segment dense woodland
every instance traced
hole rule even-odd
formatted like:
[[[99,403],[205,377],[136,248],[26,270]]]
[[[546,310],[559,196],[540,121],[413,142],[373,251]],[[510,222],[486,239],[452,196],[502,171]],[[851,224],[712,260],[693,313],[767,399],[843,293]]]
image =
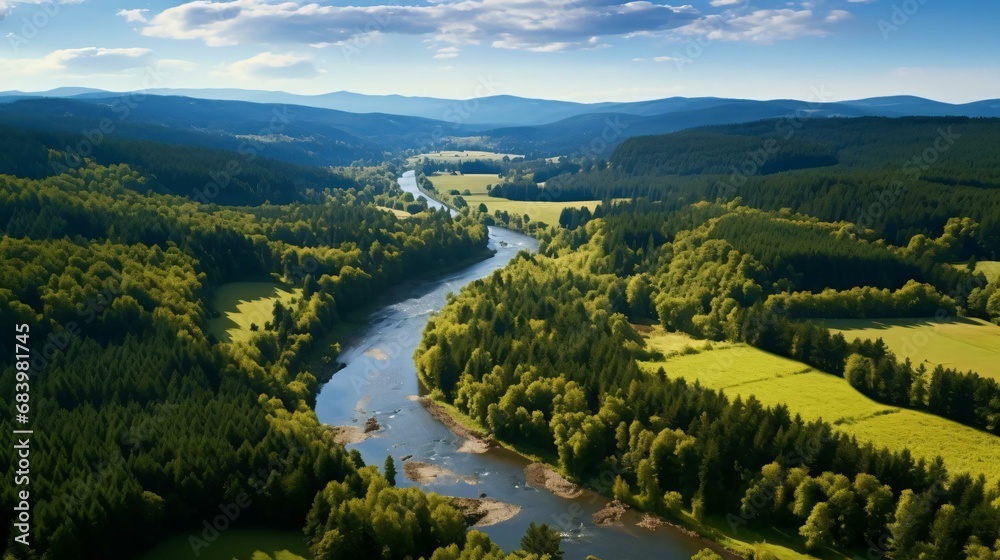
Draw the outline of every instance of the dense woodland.
[[[971,372],[927,369],[897,360],[881,342],[849,341],[803,319],[811,317],[854,317],[968,313],[998,319],[979,303],[997,288],[980,275],[948,264],[980,238],[980,224],[956,212],[935,236],[918,235],[909,243],[894,247],[872,231],[848,222],[826,222],[787,210],[766,212],[744,206],[740,200],[725,204],[639,201],[603,205],[595,212],[566,210],[561,229],[542,232],[541,256],[523,254],[511,267],[469,285],[429,325],[416,356],[421,377],[440,399],[451,402],[503,440],[552,460],[566,475],[644,509],[675,517],[681,508],[699,517],[769,525],[800,536],[803,549],[834,548],[863,555],[877,542],[875,553],[896,559],[989,558],[1000,546],[1000,486],[947,470],[947,465],[873,447],[840,434],[832,425],[793,418],[785,407],[765,408],[754,399],[736,400],[672,377],[668,371],[644,375],[635,363],[648,355],[630,322],[653,319],[668,328],[708,339],[741,341],[802,361],[831,374],[844,376],[855,388],[882,402],[920,409],[1000,435],[1000,385]],[[617,473],[613,484],[600,474]]]
[[[373,519],[385,500],[364,501],[384,479],[336,444],[310,408],[324,370],[308,366],[314,354],[336,355],[327,334],[344,316],[403,280],[485,254],[487,231],[479,221],[432,211],[392,187],[395,168],[346,169],[325,184],[326,172],[310,171],[300,178],[287,165],[260,160],[256,169],[316,185],[309,198],[285,205],[223,206],[162,193],[140,168],[164,174],[192,172],[187,161],[171,147],[124,143],[110,166],[91,160],[60,173],[47,173],[43,166],[23,177],[0,174],[0,317],[4,324],[28,323],[33,347],[31,426],[35,431],[31,479],[33,553],[11,543],[11,507],[0,513],[3,540],[11,558],[128,558],[178,531],[197,530],[224,505],[250,500],[237,519],[239,526],[302,529],[310,517],[316,558],[351,558],[326,547],[347,518],[323,519],[321,531],[314,526],[323,505],[347,503],[352,515]],[[275,305],[273,318],[245,343],[220,344],[205,333],[213,291],[224,282],[269,277],[304,290],[290,306]],[[465,523],[441,498],[408,489],[398,499],[430,502],[429,519],[397,518],[397,525],[419,536],[420,553],[430,557],[440,546],[444,558],[457,558],[462,547],[496,548],[481,536],[465,537]],[[380,528],[365,545],[380,551],[396,537]],[[0,371],[0,388],[12,395],[16,371],[9,364]],[[409,206],[415,213],[405,220],[375,206]],[[4,446],[11,446],[12,418],[1,417]],[[11,454],[5,454],[0,467],[6,480],[12,480]],[[14,504],[13,485],[2,486],[2,503]],[[385,558],[403,558],[409,553],[399,549]],[[166,156],[147,167],[156,152]]]
[[[1000,244],[1000,198],[996,194],[1000,165],[994,148],[1000,140],[997,120],[956,118],[856,119],[781,119],[706,128],[660,136],[628,139],[615,149],[606,167],[599,162],[586,162],[583,173],[568,173],[554,177],[539,188],[525,173],[510,175],[510,185],[501,185],[494,195],[521,200],[571,201],[642,197],[672,204],[739,197],[749,206],[769,210],[787,209],[832,222],[849,221],[894,245],[906,245],[917,234],[936,238],[950,218],[965,217],[975,220],[980,226],[973,243],[962,249],[961,256],[994,261]]]
[[[337,355],[331,330],[394,284],[486,254],[487,224],[501,224],[539,237],[540,255],[521,254],[510,266],[465,287],[428,326],[415,358],[422,383],[505,441],[549,460],[570,477],[638,507],[676,519],[681,511],[734,524],[765,524],[801,538],[802,550],[837,550],[898,560],[988,560],[1000,554],[1000,486],[948,470],[948,465],[859,443],[824,422],[805,422],[782,406],[769,408],[674,378],[669,371],[642,373],[636,360],[652,358],[632,324],[653,322],[703,339],[745,342],[845,378],[855,389],[882,403],[913,408],[1000,435],[1000,384],[977,374],[902,362],[880,342],[848,341],[809,320],[819,318],[974,316],[1000,323],[1000,284],[975,271],[976,260],[994,260],[1000,240],[996,122],[964,119],[833,119],[801,122],[769,121],[627,140],[608,161],[584,159],[419,164],[418,182],[430,191],[424,172],[502,173],[505,178],[489,195],[522,200],[605,200],[595,211],[567,209],[551,228],[519,216],[467,207],[455,218],[394,187],[397,166],[308,169],[254,155],[107,137],[78,159],[79,135],[4,128],[0,145],[0,320],[30,325],[37,358],[33,365],[35,555],[10,547],[12,558],[129,557],[180,531],[196,529],[224,505],[251,498],[238,523],[250,527],[304,528],[310,551],[318,559],[365,558],[456,560],[558,557],[558,536],[533,526],[518,552],[507,554],[468,525],[448,498],[403,488],[335,443],[310,408],[326,372],[315,357]],[[207,333],[213,294],[223,283],[246,279],[271,279],[302,291],[243,342],[222,343]],[[0,388],[12,394],[15,370],[2,368]],[[10,445],[11,419],[2,417],[0,443]],[[0,469],[9,480],[13,467],[5,455]],[[0,499],[11,504],[13,488],[3,486]],[[0,526],[10,528],[10,508],[3,509]]]
[[[12,127],[0,124],[0,174],[37,179],[58,175],[85,165],[90,161],[104,166],[125,163],[145,178],[144,188],[155,192],[188,197],[202,203],[257,205],[266,202],[280,204],[298,201],[318,201],[320,192],[326,189],[362,188],[359,184],[340,174],[319,168],[305,167],[262,157],[267,147],[250,143],[237,152],[207,147],[164,144],[141,140],[132,140],[114,136],[99,136]]]

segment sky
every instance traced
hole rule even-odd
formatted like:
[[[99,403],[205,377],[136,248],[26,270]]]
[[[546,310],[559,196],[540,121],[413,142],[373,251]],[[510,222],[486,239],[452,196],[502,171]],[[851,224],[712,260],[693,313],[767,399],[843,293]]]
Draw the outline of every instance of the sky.
[[[70,85],[126,92],[146,88],[244,88],[314,94],[345,90],[359,93],[417,95],[462,99],[498,94],[588,102],[707,96],[764,99],[789,98],[814,101],[835,101],[887,95],[916,95],[951,103],[1000,98],[1000,2],[975,0],[690,0],[685,4],[662,3],[657,0],[225,0],[164,1],[144,0],[0,0],[0,90],[41,91]]]

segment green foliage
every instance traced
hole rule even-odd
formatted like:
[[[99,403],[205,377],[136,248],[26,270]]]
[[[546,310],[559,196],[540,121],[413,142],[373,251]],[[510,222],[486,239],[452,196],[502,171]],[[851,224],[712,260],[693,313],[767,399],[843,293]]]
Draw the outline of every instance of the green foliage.
[[[4,324],[29,323],[36,357],[32,382],[32,428],[45,436],[31,452],[36,465],[45,465],[44,476],[32,477],[33,548],[41,560],[83,554],[92,558],[129,557],[176,531],[199,528],[202,520],[217,517],[220,505],[249,501],[232,525],[243,527],[301,528],[315,494],[331,481],[354,480],[361,465],[339,445],[334,445],[310,407],[319,379],[304,366],[323,335],[340,322],[339,317],[407,278],[484,252],[487,229],[470,218],[451,218],[446,212],[426,212],[402,221],[375,206],[403,198],[383,181],[389,170],[353,173],[373,180],[363,188],[335,189],[306,197],[310,203],[227,208],[160,193],[152,178],[127,165],[89,163],[52,177],[39,167],[36,179],[0,175],[0,319]],[[207,334],[210,311],[205,305],[224,282],[271,276],[303,288],[293,301],[270,307],[247,339],[223,347]],[[430,536],[431,525],[419,525],[414,542],[459,542],[465,527],[460,517],[442,509]],[[259,172],[288,172],[283,181],[308,180],[320,171],[297,174],[296,168],[276,166]],[[166,149],[160,156],[141,144],[134,149],[167,165],[179,153]],[[12,394],[16,371],[9,365],[0,369],[0,386]],[[0,472],[10,480],[15,466],[7,454],[0,461]],[[3,485],[0,500],[11,504],[15,487]],[[399,537],[380,528],[376,535],[387,543]],[[4,416],[0,425],[9,435],[13,419]]]
[[[987,259],[1000,243],[1000,200],[994,190],[999,187],[1000,163],[991,147],[997,143],[997,121],[988,119],[945,118],[806,119],[793,126],[786,121],[773,120],[684,131],[662,136],[636,137],[623,142],[612,155],[610,168],[564,176],[553,193],[534,193],[532,199],[557,195],[563,200],[605,200],[617,198],[645,197],[665,203],[730,200],[738,196],[751,207],[777,211],[785,208],[831,222],[848,221],[891,244],[904,247],[918,233],[930,238],[940,235],[950,218],[967,217],[981,224],[971,240],[953,248],[960,261],[974,255]],[[935,146],[932,166],[922,159],[927,150]]]
[[[561,547],[561,537],[558,532],[545,524],[537,525],[532,521],[527,529],[525,534],[521,540],[521,548],[530,554],[535,554],[555,560],[562,560],[563,554]]]
[[[384,465],[384,476],[391,486],[396,486],[396,478],[397,472],[393,458],[390,454],[386,459]]]
[[[357,475],[342,482],[330,482],[316,497],[306,519],[305,532],[311,555],[318,560],[366,558],[404,559],[432,555],[437,549],[453,545],[464,545],[466,526],[460,512],[453,507],[448,499],[434,494],[426,494],[416,488],[396,489],[371,466],[359,470]]]
[[[503,440],[557,458],[557,466],[569,477],[658,513],[668,514],[686,502],[696,520],[741,511],[741,522],[768,522],[785,533],[801,535],[800,548],[853,550],[889,531],[901,492],[940,493],[916,531],[919,546],[949,552],[972,536],[991,543],[1000,535],[1000,489],[964,474],[948,475],[942,463],[915,459],[909,450],[891,452],[854,439],[822,421],[805,421],[780,405],[768,409],[753,397],[733,399],[660,371],[642,372],[636,361],[649,355],[626,318],[643,298],[643,278],[648,278],[650,298],[663,325],[701,337],[745,341],[839,375],[846,370],[854,386],[878,399],[908,407],[923,370],[897,360],[881,343],[849,342],[820,326],[794,321],[767,305],[768,296],[787,293],[798,285],[827,288],[826,279],[847,290],[842,299],[826,294],[830,307],[845,309],[863,290],[871,271],[838,277],[790,263],[789,255],[807,255],[804,246],[838,266],[893,262],[906,271],[883,297],[919,307],[930,301],[948,302],[933,288],[909,283],[908,273],[923,274],[935,282],[951,274],[935,263],[927,268],[906,251],[845,234],[842,227],[788,214],[762,212],[733,205],[700,204],[675,210],[669,205],[644,210],[629,204],[571,230],[567,228],[542,239],[543,256],[520,255],[507,268],[464,288],[428,325],[415,357],[422,381]],[[991,400],[997,393],[988,380],[941,370],[926,381],[926,410],[983,428],[995,429]],[[735,234],[718,235],[717,225],[726,222],[761,241],[740,243]],[[763,242],[772,229],[804,240],[782,253],[782,235]],[[620,473],[612,486],[597,475],[606,471]]]

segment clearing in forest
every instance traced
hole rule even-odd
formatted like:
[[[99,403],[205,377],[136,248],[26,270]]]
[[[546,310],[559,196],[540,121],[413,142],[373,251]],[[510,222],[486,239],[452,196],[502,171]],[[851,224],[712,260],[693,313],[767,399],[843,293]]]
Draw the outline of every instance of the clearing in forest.
[[[451,150],[445,151],[429,152],[408,158],[407,163],[414,163],[428,159],[435,162],[452,163],[457,163],[461,161],[470,161],[479,160],[498,161],[502,160],[505,156],[511,159],[519,158],[523,158],[523,155],[469,150],[465,151]]]
[[[881,338],[890,350],[901,359],[908,358],[916,365],[923,363],[930,371],[938,365],[964,372],[973,371],[984,377],[1000,380],[1000,326],[978,319],[956,317],[941,321],[933,319],[844,319],[822,320],[821,323],[836,333],[842,333],[849,341],[857,338],[874,340]]]
[[[248,340],[252,333],[252,324],[263,330],[265,323],[273,320],[274,303],[280,300],[286,307],[293,298],[301,296],[302,288],[291,289],[275,282],[234,282],[219,286],[213,297],[213,307],[220,315],[208,321],[208,332],[222,342],[238,342]]]
[[[434,186],[440,198],[450,204],[453,197],[449,192],[456,189],[471,208],[478,208],[479,204],[485,204],[490,215],[497,211],[527,215],[534,221],[540,221],[550,225],[557,225],[562,211],[565,207],[579,208],[586,207],[593,211],[601,201],[561,202],[518,201],[503,198],[491,197],[487,194],[487,185],[497,185],[504,179],[492,174],[451,175],[447,173],[437,173],[428,178]],[[462,194],[467,189],[470,194]]]
[[[856,391],[844,378],[816,370],[805,364],[769,353],[744,344],[721,344],[712,349],[693,353],[676,351],[662,359],[638,362],[643,370],[653,372],[662,367],[669,377],[681,377],[690,382],[698,381],[705,387],[723,391],[731,398],[753,396],[765,406],[786,405],[792,415],[801,415],[805,420],[823,419],[845,433],[894,451],[909,448],[914,456],[931,460],[941,454],[950,473],[970,472],[975,476],[981,473],[993,484],[1000,480],[1000,440],[995,436],[928,413],[881,404]],[[646,336],[648,349],[655,350],[662,347],[678,348],[677,334],[667,333],[658,327]],[[689,348],[702,348],[706,342],[692,339]]]

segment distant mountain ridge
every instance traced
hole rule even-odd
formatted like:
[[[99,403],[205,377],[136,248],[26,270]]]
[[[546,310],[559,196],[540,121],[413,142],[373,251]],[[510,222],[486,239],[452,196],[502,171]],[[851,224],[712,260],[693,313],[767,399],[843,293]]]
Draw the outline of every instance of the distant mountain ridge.
[[[727,107],[744,107],[743,112],[749,114],[752,108],[762,108],[763,115],[774,115],[774,107],[785,107],[791,110],[815,111],[826,116],[945,116],[1000,117],[1000,99],[985,100],[962,104],[953,104],[912,96],[878,97],[848,101],[820,103],[795,100],[751,100],[713,97],[673,97],[643,101],[587,103],[529,98],[507,95],[494,95],[463,100],[401,95],[370,95],[341,91],[315,95],[303,95],[277,91],[234,89],[160,89],[142,90],[149,95],[190,97],[198,99],[287,104],[357,113],[381,113],[424,118],[458,124],[500,127],[545,125],[581,115],[601,113],[617,113],[641,116],[650,116]],[[43,92],[0,91],[0,101],[36,97],[104,98],[123,94],[88,88],[67,87]]]
[[[1000,99],[956,105],[909,96],[882,97],[843,102],[817,103],[794,100],[756,100],[676,97],[637,102],[588,104],[500,95],[461,101],[426,97],[376,96],[339,92],[316,96],[234,89],[202,90],[148,90],[143,98],[85,88],[61,88],[47,92],[0,91],[0,121],[30,128],[78,132],[95,128],[103,119],[110,119],[116,135],[176,144],[192,145],[241,151],[248,144],[270,157],[304,165],[324,166],[349,164],[358,160],[381,161],[389,154],[418,153],[438,149],[485,149],[536,157],[573,155],[607,159],[615,147],[630,137],[664,134],[690,128],[780,119],[773,126],[794,126],[806,118],[861,117],[1000,117]]]

